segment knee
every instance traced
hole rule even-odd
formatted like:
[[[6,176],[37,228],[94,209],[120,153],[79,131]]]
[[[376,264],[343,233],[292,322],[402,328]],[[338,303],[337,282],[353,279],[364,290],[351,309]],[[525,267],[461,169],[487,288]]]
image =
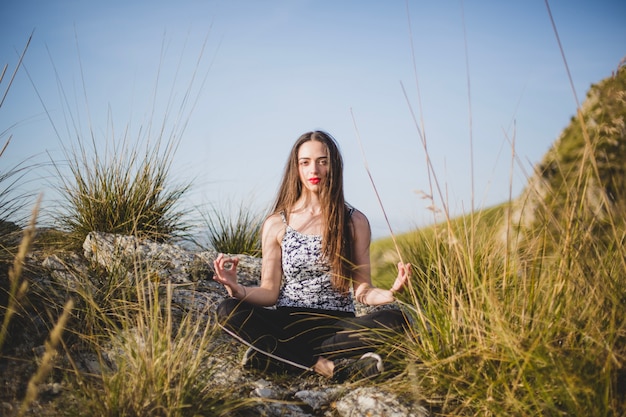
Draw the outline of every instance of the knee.
[[[410,319],[409,317],[404,311],[400,310],[394,310],[395,312],[394,314],[396,319],[397,327],[402,328],[407,328],[409,327]]]
[[[376,321],[383,327],[400,330],[409,327],[409,317],[402,310],[398,309],[389,309],[387,310],[383,310],[379,312],[379,317],[377,317],[375,321]]]

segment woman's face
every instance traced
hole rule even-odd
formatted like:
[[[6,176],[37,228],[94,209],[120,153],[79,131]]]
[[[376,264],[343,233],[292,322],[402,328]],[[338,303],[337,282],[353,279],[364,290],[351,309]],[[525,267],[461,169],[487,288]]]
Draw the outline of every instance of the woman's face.
[[[313,192],[319,192],[320,186],[327,177],[329,169],[329,158],[326,146],[321,142],[314,140],[309,140],[301,145],[298,151],[298,163],[300,179],[303,185],[303,189],[309,190]]]

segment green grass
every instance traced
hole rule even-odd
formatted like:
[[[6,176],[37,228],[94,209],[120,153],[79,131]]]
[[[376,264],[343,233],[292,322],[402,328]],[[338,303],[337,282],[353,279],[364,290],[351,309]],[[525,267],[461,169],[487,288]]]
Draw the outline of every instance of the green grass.
[[[109,361],[101,360],[102,374],[89,378],[77,371],[74,376],[84,405],[95,416],[188,416],[205,415],[226,416],[247,405],[250,401],[240,397],[238,391],[230,387],[213,383],[225,369],[213,358],[223,356],[218,353],[226,348],[216,340],[219,330],[211,319],[200,312],[181,313],[172,301],[172,285],[164,286],[150,279],[150,268],[136,271],[139,275],[135,285],[136,301],[119,300],[114,319],[108,314],[100,322],[110,324],[99,329],[102,334],[82,335],[92,351],[101,352],[106,350],[116,354]],[[92,301],[84,304],[96,306]]]
[[[162,241],[170,238],[184,235],[189,227],[185,221],[185,211],[178,208],[181,199],[188,190],[190,185],[175,186],[171,184],[170,164],[174,155],[175,143],[170,141],[162,144],[159,140],[154,143],[146,143],[143,150],[139,144],[129,145],[126,141],[119,144],[112,144],[112,152],[98,151],[95,142],[90,153],[80,142],[77,149],[66,149],[67,159],[70,175],[66,174],[61,164],[55,163],[57,173],[62,183],[62,201],[60,206],[66,209],[57,211],[56,220],[59,228],[65,232],[71,247],[77,248],[81,246],[87,234],[93,231],[138,236]]]
[[[516,415],[622,415],[625,411],[623,362],[626,358],[626,266],[625,229],[613,239],[589,237],[587,224],[579,222],[569,226],[569,233],[576,238],[548,233],[557,226],[549,224],[538,226],[531,241],[522,246],[507,245],[500,225],[476,213],[472,230],[466,218],[400,237],[403,257],[414,265],[413,288],[404,299],[414,311],[415,327],[412,336],[403,348],[412,371],[398,389],[410,391],[417,386],[418,395],[442,415],[493,416]],[[394,259],[378,273],[394,277]],[[381,249],[375,241],[372,252],[378,253]],[[389,242],[379,242],[384,245],[389,254]],[[504,206],[493,210],[503,212]]]
[[[414,303],[423,307],[417,322],[427,324],[418,326],[413,344],[408,347],[407,354],[420,364],[417,380],[427,398],[444,398],[439,405],[443,412],[455,415],[556,415],[563,414],[606,415],[611,407],[619,365],[625,353],[623,348],[624,328],[623,319],[625,311],[620,300],[626,295],[624,286],[611,277],[623,275],[625,271],[614,251],[594,260],[569,259],[567,268],[561,267],[562,261],[556,257],[546,257],[541,248],[535,254],[527,254],[525,266],[511,260],[506,266],[506,253],[488,240],[481,240],[469,251],[456,245],[443,246],[432,258],[428,268],[416,268]],[[583,275],[590,265],[606,265],[591,276]]]
[[[430,404],[436,414],[462,416],[563,415],[620,416],[626,413],[626,278],[626,217],[623,211],[625,196],[611,185],[622,182],[624,161],[608,168],[604,144],[610,141],[606,132],[614,132],[626,116],[626,99],[623,84],[608,102],[614,112],[617,107],[622,121],[613,116],[608,124],[600,109],[584,116],[586,120],[605,121],[586,131],[579,121],[571,126],[546,160],[556,168],[546,179],[547,184],[538,196],[530,192],[514,202],[474,213],[398,237],[400,255],[396,253],[390,239],[374,242],[372,248],[374,280],[381,285],[389,285],[396,273],[394,265],[400,257],[414,265],[411,291],[402,299],[413,312],[415,327],[403,348],[407,359],[406,379],[398,383],[397,389],[412,394]],[[618,152],[625,142],[623,136],[615,138],[614,147]],[[608,83],[610,89],[621,82],[613,80]],[[620,75],[626,78],[626,67]]]
[[[414,266],[426,268],[443,248],[439,247],[451,236],[458,240],[459,233],[464,233],[473,222],[474,229],[473,233],[464,237],[466,243],[474,236],[483,236],[501,225],[511,204],[505,203],[500,205],[482,210],[476,213],[456,218],[452,218],[449,223],[442,223],[422,228],[396,236],[395,239],[404,257],[410,255]],[[370,253],[372,268],[372,279],[375,284],[384,287],[389,287],[393,282],[397,273],[398,254],[392,237],[386,237],[372,242]],[[404,259],[406,263],[409,259]]]
[[[236,210],[229,206],[222,208],[215,208],[209,213],[204,213],[203,217],[208,236],[208,242],[213,249],[221,253],[232,254],[245,254],[253,256],[261,256],[261,230],[263,217],[255,212],[251,211],[250,206],[242,203]]]

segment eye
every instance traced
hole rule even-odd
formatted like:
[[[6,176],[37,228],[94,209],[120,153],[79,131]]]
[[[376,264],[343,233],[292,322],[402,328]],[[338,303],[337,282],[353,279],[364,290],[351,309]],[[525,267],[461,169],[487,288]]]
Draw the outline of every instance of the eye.
[[[328,161],[325,157],[324,159],[320,159],[318,162],[318,164],[324,166],[328,165]]]

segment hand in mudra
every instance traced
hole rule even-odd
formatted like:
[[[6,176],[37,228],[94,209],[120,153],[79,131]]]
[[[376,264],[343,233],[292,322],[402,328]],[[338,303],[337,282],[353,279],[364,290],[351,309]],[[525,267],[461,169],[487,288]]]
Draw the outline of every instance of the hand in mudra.
[[[213,279],[223,285],[230,289],[234,289],[238,286],[237,275],[237,267],[239,259],[235,257],[231,258],[224,255],[221,252],[213,262],[215,273]]]
[[[410,280],[411,274],[411,265],[408,263],[398,262],[398,275],[392,286],[390,289],[391,293],[401,292],[405,289],[408,284]]]

